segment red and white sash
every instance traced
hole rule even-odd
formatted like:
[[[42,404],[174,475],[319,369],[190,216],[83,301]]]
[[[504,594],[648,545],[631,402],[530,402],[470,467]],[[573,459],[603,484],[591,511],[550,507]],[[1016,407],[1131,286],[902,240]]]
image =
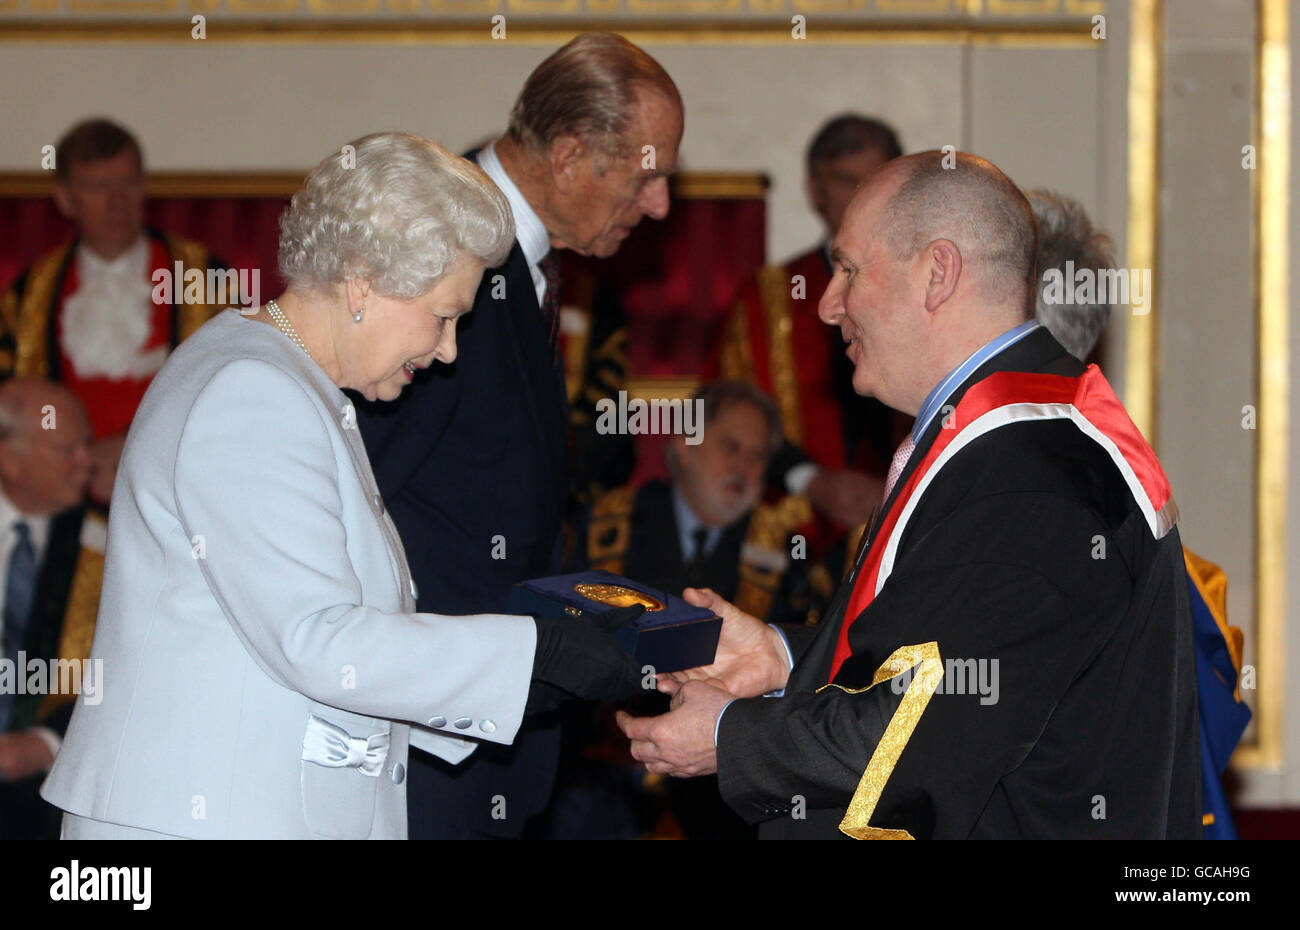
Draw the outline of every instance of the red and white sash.
[[[850,653],[848,628],[874,598],[890,576],[906,526],[926,491],[943,466],[971,442],[1002,426],[1030,421],[1068,419],[1106,451],[1122,475],[1156,539],[1163,538],[1177,522],[1178,513],[1167,478],[1153,452],[1096,365],[1090,365],[1080,377],[1019,372],[996,372],[970,388],[944,423],[936,439],[894,499],[882,519],[859,568],[840,629],[829,678],[832,682]]]

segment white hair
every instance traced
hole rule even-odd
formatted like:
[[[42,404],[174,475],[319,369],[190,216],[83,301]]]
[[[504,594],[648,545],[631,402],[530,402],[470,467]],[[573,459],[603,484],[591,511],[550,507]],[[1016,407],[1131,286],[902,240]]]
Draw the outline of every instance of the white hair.
[[[514,221],[506,198],[479,166],[424,138],[407,133],[385,132],[359,138],[317,164],[280,219],[279,269],[290,284],[321,292],[353,278],[369,281],[382,296],[411,300],[429,292],[463,252],[491,268],[503,263],[515,239]]]
[[[1049,302],[1045,297],[1046,282],[1045,273],[1051,270],[1064,273],[1067,261],[1076,269],[1102,270],[1115,268],[1116,263],[1112,242],[1106,234],[1095,228],[1083,207],[1076,200],[1053,191],[1043,189],[1026,192],[1038,227],[1036,260],[1038,279],[1036,316],[1069,353],[1084,361],[1095,346],[1112,312],[1112,303],[1098,301],[1088,304],[1061,305]]]

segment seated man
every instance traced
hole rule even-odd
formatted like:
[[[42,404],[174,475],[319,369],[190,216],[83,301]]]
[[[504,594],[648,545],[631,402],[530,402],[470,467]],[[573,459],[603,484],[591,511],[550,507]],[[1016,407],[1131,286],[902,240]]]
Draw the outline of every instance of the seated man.
[[[774,504],[761,504],[764,470],[782,441],[781,420],[773,402],[757,388],[742,382],[722,381],[705,385],[690,402],[703,402],[703,428],[696,445],[680,434],[672,438],[667,455],[671,481],[652,481],[637,489],[623,485],[596,498],[579,539],[578,566],[609,570],[678,595],[686,587],[709,586],[758,617],[801,622],[808,611],[808,593],[803,587],[803,553],[797,545],[792,559],[791,531],[808,516],[808,505],[802,498],[788,497]]]
[[[45,677],[47,693],[17,693],[17,678],[32,682],[30,663],[48,666],[53,658],[80,659],[88,655],[98,604],[106,526],[87,516],[83,501],[91,469],[90,428],[80,402],[66,386],[33,379],[12,379],[0,384],[0,634],[5,664],[14,663],[14,679],[0,679],[0,839],[56,839],[60,812],[39,797],[38,788],[52,764],[71,713],[73,694],[55,693],[57,677],[52,671]]]
[[[598,497],[580,534],[577,568],[602,568],[678,595],[686,587],[710,586],[760,617],[803,624],[811,607],[803,545],[792,545],[791,532],[810,515],[806,500],[792,496],[772,504],[760,503],[769,459],[783,442],[780,416],[770,398],[753,385],[735,381],[718,381],[703,386],[693,399],[703,404],[703,426],[698,444],[689,444],[686,436],[673,436],[667,453],[671,481],[651,481],[639,489],[623,486]],[[594,725],[589,711],[575,711],[567,725],[567,750],[547,836],[554,838],[620,838],[644,834],[702,839],[751,838],[753,831],[721,803],[715,779],[642,786],[628,775],[625,764],[609,763],[621,753],[611,736],[618,737],[606,713],[597,713]],[[663,710],[663,699],[656,695],[641,702],[647,710]],[[576,742],[590,758],[578,759]]]
[[[138,142],[127,130],[105,119],[90,119],[71,128],[57,144],[55,200],[60,211],[75,225],[77,238],[39,257],[0,298],[0,375],[48,378],[66,384],[84,403],[93,435],[90,498],[107,506],[125,435],[144,392],[172,348],[221,308],[208,302],[222,295],[203,294],[196,304],[175,277],[175,264],[202,270],[219,266],[202,245],[144,226],[143,154]],[[173,279],[171,300],[156,303],[154,273],[164,269]],[[236,304],[238,296],[228,291],[220,305]]]

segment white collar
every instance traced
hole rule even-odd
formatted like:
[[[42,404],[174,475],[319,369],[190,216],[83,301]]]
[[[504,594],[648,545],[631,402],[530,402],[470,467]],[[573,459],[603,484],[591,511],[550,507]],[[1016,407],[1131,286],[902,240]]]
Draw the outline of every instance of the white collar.
[[[516,237],[526,260],[530,266],[534,266],[547,255],[551,248],[547,231],[541,220],[505,170],[495,151],[495,141],[481,148],[476,157],[477,162],[500,189],[510,205],[516,226]]]
[[[121,274],[143,277],[146,270],[145,266],[149,253],[147,237],[142,234],[135,243],[114,259],[108,260],[101,257],[83,242],[78,246],[77,253],[79,278],[83,281],[106,273]]]
[[[33,547],[39,559],[44,549],[50,521],[50,515],[30,515],[21,513],[0,486],[0,538],[4,538],[13,534],[13,524],[20,519],[28,524]],[[0,575],[6,570],[6,566],[0,566]]]

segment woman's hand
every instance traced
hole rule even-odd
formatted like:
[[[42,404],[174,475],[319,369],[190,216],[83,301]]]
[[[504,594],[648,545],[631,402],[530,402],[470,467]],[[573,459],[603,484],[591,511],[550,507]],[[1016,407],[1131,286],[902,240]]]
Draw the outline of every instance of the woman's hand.
[[[642,606],[611,610],[590,619],[536,617],[537,641],[532,677],[533,683],[525,708],[525,714],[539,713],[554,709],[567,699],[578,698],[602,703],[620,701],[643,691],[641,667],[612,636],[614,631],[633,621],[645,611]]]

